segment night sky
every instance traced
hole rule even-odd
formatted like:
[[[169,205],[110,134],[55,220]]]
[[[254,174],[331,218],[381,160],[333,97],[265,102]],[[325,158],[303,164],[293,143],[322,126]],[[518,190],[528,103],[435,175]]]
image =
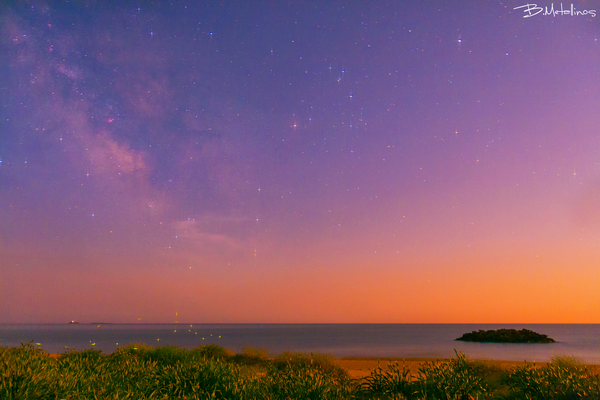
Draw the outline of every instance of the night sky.
[[[355,1],[95,2],[2,2],[0,12],[0,322],[103,322],[444,323],[600,323],[600,14],[600,1],[572,3],[578,15],[526,12],[525,2],[463,1]],[[560,3],[546,2],[537,6],[560,10]]]

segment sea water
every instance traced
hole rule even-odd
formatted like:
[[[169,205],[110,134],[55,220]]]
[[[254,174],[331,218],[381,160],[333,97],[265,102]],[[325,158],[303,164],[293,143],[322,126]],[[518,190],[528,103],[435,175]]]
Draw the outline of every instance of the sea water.
[[[586,363],[600,364],[600,324],[225,324],[180,323],[176,324],[0,324],[0,347],[18,347],[20,343],[33,342],[35,346],[51,353],[61,353],[68,349],[96,349],[106,353],[113,352],[117,347],[135,343],[142,343],[153,346],[177,346],[189,349],[208,344],[216,344],[240,353],[246,346],[268,349],[270,357],[286,351],[309,353],[314,352],[327,353],[337,357],[358,356],[417,358],[449,358],[455,356],[455,350],[464,352],[468,358],[482,359],[548,362],[555,356],[565,355],[577,357]],[[504,344],[463,342],[454,340],[464,333],[484,329],[529,329],[553,338],[558,343],[544,344]]]

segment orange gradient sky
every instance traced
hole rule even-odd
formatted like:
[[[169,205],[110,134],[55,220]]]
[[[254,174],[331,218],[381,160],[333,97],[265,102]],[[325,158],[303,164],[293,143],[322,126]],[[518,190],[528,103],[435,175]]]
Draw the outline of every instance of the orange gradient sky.
[[[518,3],[442,2],[412,4],[390,1],[373,5],[349,3],[188,5],[177,3],[132,7],[40,3],[7,7],[0,15],[1,51],[7,58],[0,81],[0,323],[78,321],[82,322],[299,323],[600,323],[600,91],[600,33],[595,18],[588,15],[527,15]],[[594,9],[596,3],[582,2],[575,9]]]

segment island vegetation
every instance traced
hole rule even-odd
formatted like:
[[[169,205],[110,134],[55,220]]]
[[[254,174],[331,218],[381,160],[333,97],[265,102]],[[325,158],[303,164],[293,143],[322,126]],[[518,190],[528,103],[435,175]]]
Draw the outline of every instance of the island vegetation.
[[[481,330],[463,334],[461,337],[456,339],[460,341],[481,342],[504,343],[554,343],[556,341],[546,335],[537,333],[527,329],[516,330],[514,329],[500,329],[498,330]]]
[[[552,363],[540,365],[528,364],[508,368],[490,361],[478,361],[467,359],[461,352],[448,361],[422,363],[416,375],[399,362],[390,363],[385,369],[378,367],[364,378],[352,379],[347,371],[335,363],[333,357],[322,354],[285,353],[268,359],[266,349],[245,348],[239,355],[217,345],[208,345],[189,350],[169,346],[153,348],[142,344],[132,344],[106,355],[97,350],[69,351],[53,357],[28,342],[20,347],[8,348],[0,347],[0,399],[7,399],[258,399],[321,399],[326,400],[359,399],[471,399],[490,400],[529,399],[534,400],[551,399],[600,398],[600,377],[597,371],[573,358],[565,357],[555,358]]]

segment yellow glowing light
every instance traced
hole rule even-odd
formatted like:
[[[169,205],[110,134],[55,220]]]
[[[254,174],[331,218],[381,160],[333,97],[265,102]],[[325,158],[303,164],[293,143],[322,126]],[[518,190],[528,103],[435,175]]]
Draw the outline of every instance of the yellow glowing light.
[[[99,327],[100,327],[100,325],[96,326]]]
[[[97,343],[92,343],[92,347],[93,346]]]
[[[221,338],[221,336],[217,337],[220,338]]]
[[[157,341],[161,340],[159,339],[158,337]]]
[[[176,332],[176,330],[173,331]]]
[[[36,345],[41,345],[41,343],[36,343]]]

